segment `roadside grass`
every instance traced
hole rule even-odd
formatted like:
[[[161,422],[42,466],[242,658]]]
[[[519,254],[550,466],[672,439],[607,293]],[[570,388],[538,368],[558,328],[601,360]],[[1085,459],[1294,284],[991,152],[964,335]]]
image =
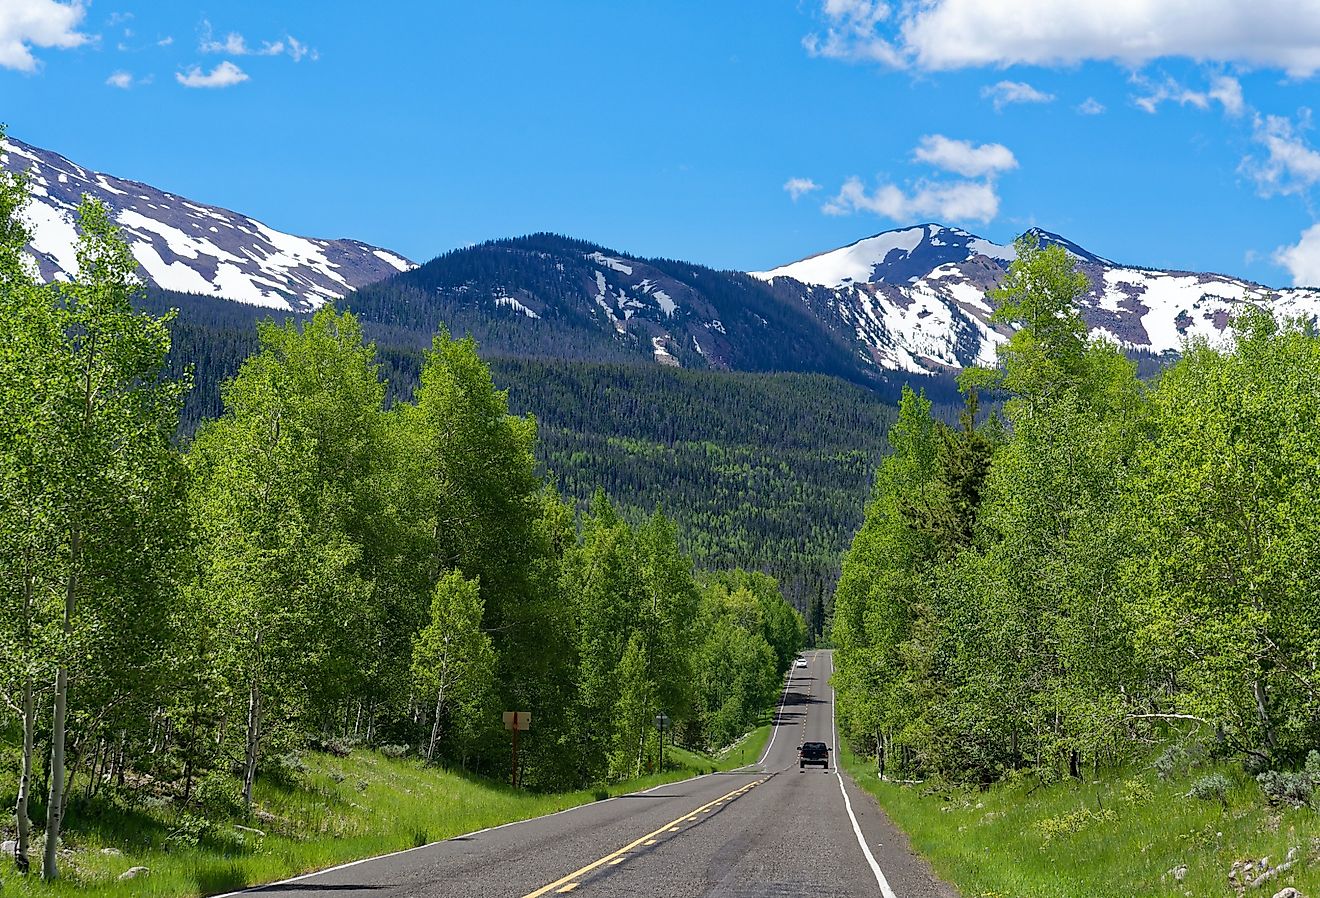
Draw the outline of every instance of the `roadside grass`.
[[[1320,895],[1320,814],[1309,808],[1269,807],[1257,783],[1233,764],[1204,764],[1190,774],[1162,781],[1149,766],[1135,766],[1078,782],[1070,781],[1033,789],[1033,782],[1008,783],[983,790],[939,787],[935,784],[903,785],[880,781],[872,765],[843,748],[844,766],[910,838],[914,849],[929,859],[936,871],[966,898],[1205,898],[1236,895],[1227,876],[1236,861],[1269,859],[1276,866],[1296,847],[1300,863],[1246,893],[1268,897],[1291,885],[1307,896]],[[1218,772],[1230,783],[1222,801],[1188,797],[1192,782]],[[1171,871],[1183,864],[1188,868],[1181,883]]]
[[[703,773],[738,767],[738,750],[719,758],[667,747],[665,771],[637,779],[574,792],[537,795],[490,781],[427,767],[414,758],[395,759],[361,748],[344,757],[309,752],[303,759],[308,769],[294,786],[259,780],[256,797],[258,811],[252,820],[208,824],[167,807],[149,806],[131,810],[105,803],[77,809],[71,814],[61,859],[62,881],[45,885],[37,875],[19,877],[11,864],[0,861],[0,895],[51,898],[192,898],[223,893],[355,860],[405,849],[503,823],[522,820]],[[763,727],[743,739],[746,755],[754,762],[769,728]],[[149,874],[122,882],[117,877],[134,866],[148,867]]]

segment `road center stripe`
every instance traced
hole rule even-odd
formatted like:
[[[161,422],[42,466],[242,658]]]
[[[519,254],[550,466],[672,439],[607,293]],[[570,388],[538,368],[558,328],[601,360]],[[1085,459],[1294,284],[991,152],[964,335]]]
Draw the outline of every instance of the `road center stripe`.
[[[623,855],[666,831],[678,830],[681,824],[720,802],[734,798],[765,781],[767,777],[742,786],[690,812],[686,813],[655,830],[640,837],[621,848],[566,875],[551,883],[525,895],[524,898],[537,898],[559,888],[604,865],[616,864],[624,860]]]

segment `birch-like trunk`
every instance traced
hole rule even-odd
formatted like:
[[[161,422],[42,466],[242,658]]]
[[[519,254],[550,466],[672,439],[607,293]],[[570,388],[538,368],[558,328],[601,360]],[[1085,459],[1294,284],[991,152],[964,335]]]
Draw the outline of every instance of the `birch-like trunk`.
[[[259,679],[255,668],[250,679],[249,698],[249,705],[246,730],[246,751],[243,790],[243,798],[246,811],[250,817],[252,810],[252,795],[256,776],[260,730],[260,715],[261,695]]]
[[[66,658],[62,656],[56,672],[54,710],[52,726],[52,745],[49,799],[47,813],[46,839],[42,873],[43,879],[50,881],[58,878],[57,854],[64,809],[66,716],[68,683],[68,670]],[[70,640],[77,592],[77,568],[80,561],[81,533],[76,529],[71,533],[69,565],[63,623],[63,632],[66,640]]]
[[[34,735],[36,718],[33,675],[30,668],[23,674],[21,707],[22,723],[22,745],[18,794],[15,808],[17,831],[17,844],[15,852],[15,865],[20,872],[25,873],[30,869],[30,858],[31,824],[29,814],[34,748]],[[24,650],[28,650],[31,644],[30,633],[33,598],[33,581],[30,565],[24,577],[23,612],[21,623]]]
[[[29,857],[31,834],[29,811],[34,748],[35,702],[32,678],[29,671],[24,677],[22,691],[22,754],[18,795],[16,805],[17,835],[17,847],[15,853],[15,865],[23,873],[31,867]]]
[[[440,735],[440,721],[443,704],[444,691],[443,686],[437,690],[437,696],[432,730],[427,753],[427,762],[431,764],[439,741]]]

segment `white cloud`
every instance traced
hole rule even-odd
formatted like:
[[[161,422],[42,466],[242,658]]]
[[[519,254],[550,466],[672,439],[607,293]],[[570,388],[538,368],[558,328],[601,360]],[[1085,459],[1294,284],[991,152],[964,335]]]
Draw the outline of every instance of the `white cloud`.
[[[984,87],[981,92],[981,97],[992,99],[996,111],[1002,110],[1004,106],[1016,103],[1046,103],[1051,102],[1055,99],[1054,95],[1043,92],[1025,82],[1017,82],[1004,80],[995,84]]]
[[[794,177],[785,182],[783,189],[789,193],[794,202],[806,194],[820,189],[820,185],[810,178],[802,178]]]
[[[221,88],[231,86],[248,80],[249,76],[232,62],[225,60],[220,63],[209,73],[203,72],[199,66],[192,66],[185,72],[176,72],[176,80],[182,85],[189,88]]]
[[[1077,107],[1078,112],[1085,115],[1099,115],[1105,112],[1106,108],[1103,104],[1089,96],[1084,102]]]
[[[1297,77],[1320,72],[1320,19],[1313,0],[1204,0],[1177,2],[1166,0],[1126,0],[1120,3],[1097,4],[1091,0],[923,0],[919,2],[866,2],[862,0],[826,0],[820,5],[826,33],[809,35],[803,42],[814,55],[940,70],[982,66],[1037,65],[1069,65],[1091,60],[1109,60],[1135,67],[1164,57],[1182,57],[1205,62],[1240,63],[1284,70]]]
[[[1245,110],[1246,106],[1240,82],[1236,79],[1228,76],[1218,76],[1213,79],[1208,93],[1210,97],[1221,104],[1228,115],[1235,117],[1241,115]]]
[[[882,184],[869,194],[859,177],[846,180],[838,193],[821,208],[829,215],[844,215],[860,212],[869,212],[900,222],[924,219],[947,221],[988,222],[998,214],[999,197],[993,184],[989,182],[962,181],[944,182],[921,181],[906,190],[893,184]]]
[[[126,90],[131,88],[134,84],[133,76],[129,72],[123,71],[116,71],[107,78],[106,84],[110,86]]]
[[[1299,132],[1309,126],[1309,110],[1303,110],[1300,126],[1295,126],[1290,119],[1280,116],[1256,116],[1253,140],[1265,147],[1268,155],[1263,161],[1250,157],[1243,160],[1242,169],[1256,180],[1259,193],[1263,196],[1285,195],[1305,192],[1320,181],[1320,153],[1308,145]]]
[[[315,50],[291,36],[286,37],[287,53],[295,62],[299,62],[305,57],[315,61],[319,59],[319,53]]]
[[[1145,92],[1141,96],[1133,97],[1133,103],[1143,110],[1154,115],[1162,103],[1175,102],[1182,106],[1190,105],[1202,110],[1210,109],[1212,102],[1218,102],[1229,116],[1236,117],[1242,114],[1246,107],[1240,82],[1235,78],[1221,75],[1213,77],[1207,90],[1198,91],[1187,88],[1167,75],[1162,82],[1155,82],[1138,75],[1131,80]]]
[[[882,0],[824,0],[821,11],[829,24],[823,36],[814,32],[803,39],[803,44],[810,55],[851,61],[876,62],[897,67],[904,65],[900,52],[877,33],[878,26],[891,17],[890,5]]]
[[[951,139],[942,135],[927,135],[922,137],[913,154],[914,159],[966,177],[992,176],[1018,167],[1018,163],[1013,153],[1006,147],[998,143],[975,146],[969,141]]]
[[[244,36],[238,32],[229,32],[222,41],[214,38],[211,23],[203,19],[203,31],[199,46],[200,53],[220,53],[232,56],[274,56],[287,54],[296,62],[301,61],[305,56],[314,60],[318,58],[317,52],[290,35],[281,40],[263,42],[259,47],[249,46]]]
[[[155,42],[158,47],[167,47],[173,44],[174,40],[173,36],[167,36]]]
[[[63,4],[54,0],[0,0],[0,67],[30,72],[37,68],[37,61],[31,51],[32,47],[65,49],[79,46],[90,40],[87,35],[76,30],[85,14],[85,7],[81,0]]]
[[[1295,286],[1320,286],[1320,224],[1316,224],[1303,232],[1297,245],[1282,247],[1275,254],[1276,261],[1290,271]]]

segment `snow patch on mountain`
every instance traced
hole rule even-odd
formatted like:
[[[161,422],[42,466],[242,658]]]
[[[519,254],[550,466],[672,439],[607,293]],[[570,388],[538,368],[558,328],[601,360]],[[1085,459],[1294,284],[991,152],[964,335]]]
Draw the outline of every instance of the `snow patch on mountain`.
[[[1011,335],[1011,328],[990,322],[992,306],[986,294],[1000,284],[1016,253],[1012,245],[1000,245],[958,229],[929,224],[882,234],[752,276],[771,282],[788,277],[802,285],[802,299],[837,330],[854,335],[862,356],[881,369],[922,373],[995,363],[997,350]],[[1079,310],[1094,335],[1108,337],[1126,350],[1157,354],[1181,350],[1190,339],[1223,340],[1234,317],[1247,303],[1267,308],[1281,316],[1320,319],[1320,289],[1277,290],[1222,275],[1153,270],[1120,265],[1055,234],[1034,228],[1030,233],[1043,246],[1063,246],[1089,280],[1091,289],[1079,299]],[[833,294],[822,304],[811,289],[825,288]]]
[[[40,275],[46,281],[69,280],[76,272],[76,210],[84,193],[101,200],[111,211],[147,281],[166,289],[201,294],[277,309],[310,310],[362,286],[415,267],[412,262],[392,252],[355,241],[305,238],[279,231],[249,217],[217,207],[198,203],[141,183],[86,169],[61,156],[9,137],[0,148],[0,165],[11,171],[27,171],[30,198],[22,212],[32,231],[29,252]]]

